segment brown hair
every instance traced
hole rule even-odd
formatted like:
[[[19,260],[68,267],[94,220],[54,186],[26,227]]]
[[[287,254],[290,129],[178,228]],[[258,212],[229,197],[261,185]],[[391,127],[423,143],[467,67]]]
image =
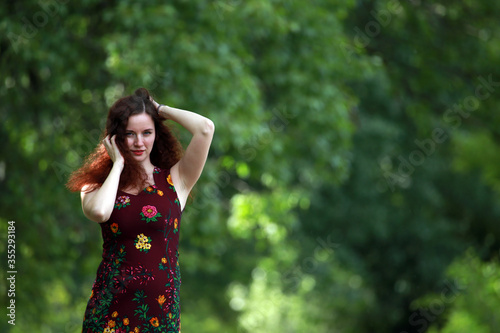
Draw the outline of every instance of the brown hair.
[[[151,163],[160,168],[169,169],[181,159],[183,151],[181,144],[168,127],[163,122],[167,119],[157,113],[149,92],[144,88],[139,88],[132,95],[121,98],[109,109],[106,126],[101,138],[102,139],[108,135],[116,135],[116,143],[125,160],[125,164],[120,178],[119,189],[123,190],[129,187],[142,188],[147,180],[148,176],[143,168],[130,154],[125,142],[126,129],[129,117],[133,115],[145,113],[151,117],[155,126],[155,141],[150,155]],[[90,192],[102,186],[112,168],[113,164],[101,140],[97,147],[85,160],[82,166],[71,174],[66,185],[68,189],[75,192],[82,190],[83,186],[90,185],[86,191]]]

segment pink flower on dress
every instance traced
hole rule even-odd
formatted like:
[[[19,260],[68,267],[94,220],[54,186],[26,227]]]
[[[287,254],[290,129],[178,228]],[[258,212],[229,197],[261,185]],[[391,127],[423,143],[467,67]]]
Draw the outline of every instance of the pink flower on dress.
[[[157,217],[161,217],[162,216],[157,210],[155,206],[147,205],[142,208],[142,212],[139,214],[142,216],[142,220],[146,220],[147,224],[148,223],[152,221],[157,221]]]
[[[149,218],[153,218],[157,213],[157,211],[156,207],[149,205],[142,207],[142,211],[145,217]]]

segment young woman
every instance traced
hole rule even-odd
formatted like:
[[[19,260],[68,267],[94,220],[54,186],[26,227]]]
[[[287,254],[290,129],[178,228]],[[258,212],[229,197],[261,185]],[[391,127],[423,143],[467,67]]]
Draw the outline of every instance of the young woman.
[[[68,189],[81,192],[82,209],[85,216],[100,224],[103,241],[103,254],[85,313],[82,332],[100,332],[180,332],[180,313],[179,290],[181,282],[178,257],[178,244],[181,215],[191,190],[199,178],[206,161],[214,130],[214,124],[208,119],[195,113],[159,104],[152,98],[146,89],[140,88],[132,95],[119,99],[109,110],[103,141],[89,157],[81,168],[73,173],[68,182]],[[177,122],[193,135],[184,155],[180,144],[163,122],[168,119]]]

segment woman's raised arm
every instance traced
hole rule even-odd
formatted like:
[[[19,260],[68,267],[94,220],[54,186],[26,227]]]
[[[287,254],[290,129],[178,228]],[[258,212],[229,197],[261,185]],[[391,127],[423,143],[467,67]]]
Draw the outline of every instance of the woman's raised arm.
[[[159,105],[158,112],[167,118],[178,123],[189,131],[193,135],[184,155],[178,163],[172,167],[171,172],[172,176],[172,180],[177,189],[178,195],[181,202],[181,208],[183,207],[191,190],[199,178],[204,167],[212,140],[215,128],[214,123],[209,119],[196,113],[163,105]]]
[[[84,215],[91,220],[99,223],[106,222],[110,217],[114,206],[119,184],[121,173],[124,167],[124,159],[119,150],[115,142],[116,136],[111,137],[107,136],[103,141],[104,145],[110,157],[113,162],[113,166],[108,176],[101,187],[91,192],[86,192],[86,187],[82,188],[81,194],[82,208]]]

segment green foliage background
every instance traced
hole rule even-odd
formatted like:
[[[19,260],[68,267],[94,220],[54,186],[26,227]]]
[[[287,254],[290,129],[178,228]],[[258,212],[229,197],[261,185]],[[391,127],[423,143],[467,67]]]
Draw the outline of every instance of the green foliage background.
[[[142,85],[152,91],[159,102],[205,114],[216,123],[216,132],[206,169],[183,219],[180,250],[183,285],[181,293],[183,332],[432,332],[496,332],[500,302],[500,165],[500,114],[500,42],[500,3],[492,1],[292,0],[140,1],[4,1],[0,6],[0,232],[2,314],[7,312],[7,221],[16,221],[16,326],[9,325],[4,314],[0,324],[1,332],[80,332],[83,313],[101,254],[100,228],[83,217],[78,194],[68,193],[63,184],[98,142],[110,104]],[[186,144],[189,136],[179,127],[180,139]]]

